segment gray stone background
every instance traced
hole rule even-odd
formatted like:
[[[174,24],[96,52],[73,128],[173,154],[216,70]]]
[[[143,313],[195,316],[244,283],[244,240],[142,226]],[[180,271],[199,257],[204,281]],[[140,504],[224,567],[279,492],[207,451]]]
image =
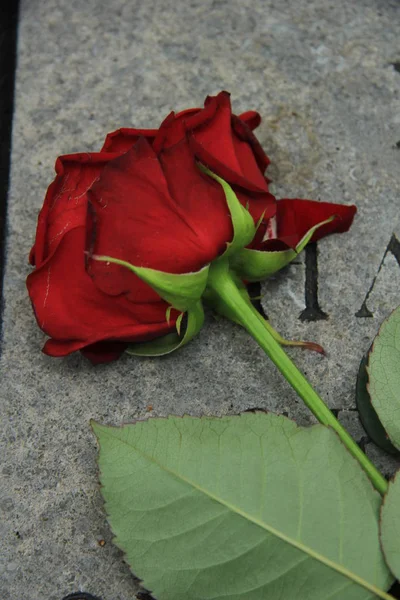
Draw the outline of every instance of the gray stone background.
[[[236,112],[257,108],[264,118],[257,135],[273,161],[269,172],[276,194],[358,204],[359,212],[351,233],[326,239],[319,244],[319,300],[329,319],[312,323],[298,320],[304,305],[304,257],[263,286],[263,305],[274,325],[283,335],[320,341],[329,353],[326,358],[299,350],[288,352],[358,440],[364,435],[354,408],[354,389],[359,362],[383,320],[400,302],[400,268],[391,252],[387,254],[367,304],[374,318],[355,317],[378,270],[392,233],[400,235],[399,184],[400,137],[399,64],[399,3],[394,0],[230,0],[130,0],[24,0],[21,6],[9,214],[1,368],[1,528],[0,596],[2,600],[60,600],[65,594],[84,589],[107,600],[132,600],[137,589],[119,551],[112,545],[97,482],[95,440],[89,428],[90,417],[113,425],[151,414],[231,414],[256,406],[287,413],[303,424],[314,422],[294,393],[247,334],[231,323],[209,317],[200,335],[179,353],[163,359],[125,359],[95,369],[78,354],[59,361],[41,354],[44,337],[36,325],[26,293],[27,257],[45,190],[52,179],[56,155],[100,148],[106,133],[122,126],[155,127],[170,110],[202,105],[205,95],[228,89]],[[397,465],[368,442],[365,450],[388,475]]]

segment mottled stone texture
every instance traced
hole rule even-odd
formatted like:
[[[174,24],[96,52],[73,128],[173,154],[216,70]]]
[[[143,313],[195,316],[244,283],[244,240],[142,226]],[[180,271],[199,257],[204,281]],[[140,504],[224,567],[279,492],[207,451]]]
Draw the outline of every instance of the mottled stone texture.
[[[180,352],[164,359],[122,359],[117,363],[94,368],[78,354],[59,361],[40,354],[44,338],[36,325],[26,293],[27,256],[44,193],[52,177],[56,155],[100,148],[106,132],[122,126],[157,126],[168,111],[201,104],[206,94],[230,90],[236,112],[257,108],[265,118],[257,133],[272,160],[270,172],[277,195],[356,203],[360,210],[351,233],[326,239],[319,244],[319,302],[329,319],[309,323],[298,318],[304,307],[305,256],[262,286],[262,303],[273,324],[287,337],[308,338],[324,345],[327,357],[290,349],[291,355],[358,440],[365,435],[354,411],[354,388],[359,362],[383,320],[400,301],[400,268],[395,256],[384,252],[394,232],[400,236],[399,194],[400,74],[392,64],[400,60],[398,39],[399,7],[397,0],[361,0],[357,2],[321,0],[161,0],[112,0],[23,0],[21,8],[7,249],[1,368],[2,428],[0,508],[2,512],[0,582],[2,600],[60,600],[66,594],[83,588],[108,600],[132,600],[137,589],[119,551],[112,545],[97,482],[95,441],[88,425],[91,417],[113,425],[148,415],[147,406],[152,404],[152,415],[183,414],[232,414],[255,406],[287,413],[304,425],[314,421],[293,392],[246,333],[232,324],[209,316],[201,335]],[[387,474],[397,465],[366,441],[367,452]],[[356,316],[375,277],[376,281],[368,300],[369,318]]]

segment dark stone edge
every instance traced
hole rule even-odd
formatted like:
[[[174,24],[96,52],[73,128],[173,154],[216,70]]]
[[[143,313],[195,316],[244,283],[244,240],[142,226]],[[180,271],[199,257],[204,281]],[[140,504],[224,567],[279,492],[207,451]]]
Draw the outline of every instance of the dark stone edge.
[[[17,60],[17,42],[19,7],[19,0],[14,0],[4,4],[0,11],[0,339],[1,341],[3,306],[4,306],[3,291],[7,221],[7,204],[9,188],[11,155],[11,143],[14,108],[14,97],[15,75]]]

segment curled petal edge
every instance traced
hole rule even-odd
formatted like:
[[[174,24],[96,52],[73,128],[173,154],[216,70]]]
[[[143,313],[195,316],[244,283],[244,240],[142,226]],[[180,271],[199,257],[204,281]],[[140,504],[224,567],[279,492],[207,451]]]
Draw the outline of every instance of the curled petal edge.
[[[299,254],[310,241],[314,233],[321,227],[333,221],[336,217],[333,216],[328,219],[321,222],[312,227],[304,236],[294,249],[278,251],[263,251],[245,248],[233,256],[230,265],[233,272],[241,278],[249,282],[256,282],[265,279],[286,266]]]

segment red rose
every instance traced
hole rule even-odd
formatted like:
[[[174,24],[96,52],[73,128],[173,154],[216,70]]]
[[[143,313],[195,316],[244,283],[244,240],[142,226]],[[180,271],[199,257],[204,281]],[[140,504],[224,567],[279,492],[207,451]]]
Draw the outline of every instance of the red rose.
[[[36,268],[28,277],[27,285],[39,326],[50,338],[44,346],[44,352],[53,356],[64,356],[79,349],[94,362],[108,361],[119,356],[129,343],[151,340],[174,330],[178,312],[173,310],[168,323],[166,317],[167,303],[147,284],[123,267],[90,261],[86,253],[88,249],[100,254],[107,254],[134,264],[174,273],[184,273],[199,269],[222,253],[233,237],[232,222],[221,186],[198,169],[195,163],[200,161],[232,185],[242,204],[247,206],[255,221],[263,215],[267,220],[275,214],[275,199],[268,191],[268,182],[262,175],[269,161],[251,130],[261,119],[256,112],[247,112],[239,118],[231,113],[229,95],[224,92],[213,98],[207,98],[204,109],[192,109],[167,117],[158,130],[141,130],[123,129],[109,135],[101,152],[61,156],[56,163],[56,178],[49,188],[38,221],[35,244],[31,252],[31,262]]]
[[[264,172],[270,161],[251,131],[261,122],[258,113],[248,111],[239,117],[232,115],[229,94],[222,92],[218,96],[206,98],[204,109],[192,109],[169,115],[157,130],[121,129],[108,135],[101,152],[61,156],[56,163],[56,178],[49,188],[38,221],[35,244],[31,252],[31,262],[36,268],[28,277],[27,285],[39,326],[50,338],[44,346],[44,352],[53,356],[64,356],[79,349],[93,362],[104,362],[118,357],[130,343],[147,342],[161,337],[180,328],[180,312],[187,312],[190,335],[194,335],[202,320],[201,302],[197,304],[197,312],[191,312],[179,301],[173,303],[171,293],[163,294],[137,273],[149,269],[162,274],[189,274],[199,272],[231,247],[230,268],[244,280],[259,280],[287,264],[308,241],[330,233],[348,230],[356,208],[302,200],[277,200],[270,194]],[[238,237],[231,202],[225,194],[228,188],[232,191],[238,219],[248,233]],[[114,261],[136,267],[135,273]]]

